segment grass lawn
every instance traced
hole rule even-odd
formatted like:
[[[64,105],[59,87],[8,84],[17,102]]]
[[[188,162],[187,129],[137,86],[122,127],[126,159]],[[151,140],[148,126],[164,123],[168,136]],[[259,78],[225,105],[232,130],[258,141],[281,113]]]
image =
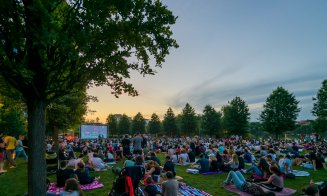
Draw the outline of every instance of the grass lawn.
[[[211,194],[216,196],[235,195],[226,191],[221,186],[222,182],[226,179],[228,173],[224,173],[216,175],[195,175],[186,173],[186,167],[176,166],[177,174],[185,179],[182,181],[187,183],[187,184],[203,190]],[[18,167],[14,169],[8,169],[8,172],[4,175],[0,175],[0,196],[22,196],[27,190],[27,163],[26,163],[20,159],[18,162]],[[285,186],[297,190],[297,193],[294,195],[299,195],[303,187],[308,185],[311,178],[316,182],[320,181],[327,180],[327,171],[315,171],[309,170],[302,168],[296,167],[293,169],[304,170],[310,172],[311,176],[309,177],[298,177],[292,180],[290,179],[285,180]],[[88,192],[84,191],[85,195],[89,196],[107,195],[111,189],[113,180],[116,178],[116,175],[111,172],[111,170],[106,171],[98,172],[92,172],[91,175],[96,176],[100,176],[101,180],[104,185],[104,188]],[[49,175],[51,182],[55,182],[55,175]],[[163,164],[164,155],[160,153],[159,157]],[[121,162],[116,166],[121,166]]]

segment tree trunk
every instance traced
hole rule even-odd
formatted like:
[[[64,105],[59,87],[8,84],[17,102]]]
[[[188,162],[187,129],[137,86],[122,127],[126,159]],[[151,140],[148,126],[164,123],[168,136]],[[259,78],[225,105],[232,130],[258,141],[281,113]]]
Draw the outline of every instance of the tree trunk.
[[[28,195],[37,196],[46,195],[46,172],[45,149],[45,102],[42,100],[38,100],[34,99],[27,101],[28,111],[28,130],[29,148],[28,171]]]

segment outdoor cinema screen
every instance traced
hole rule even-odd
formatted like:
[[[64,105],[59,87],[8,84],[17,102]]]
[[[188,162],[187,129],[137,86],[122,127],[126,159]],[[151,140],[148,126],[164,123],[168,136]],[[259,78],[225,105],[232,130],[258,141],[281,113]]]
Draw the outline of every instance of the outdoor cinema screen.
[[[89,124],[84,124],[82,125],[81,126],[80,135],[81,139],[98,139],[100,134],[101,138],[102,137],[106,138],[107,137],[108,129],[107,125]]]

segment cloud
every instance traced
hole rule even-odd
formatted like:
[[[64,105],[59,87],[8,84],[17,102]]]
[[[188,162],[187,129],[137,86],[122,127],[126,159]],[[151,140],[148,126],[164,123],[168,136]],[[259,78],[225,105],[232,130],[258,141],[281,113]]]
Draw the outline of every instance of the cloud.
[[[262,109],[262,106],[266,99],[278,86],[282,86],[291,93],[295,93],[296,99],[300,101],[299,105],[302,109],[299,118],[313,118],[310,111],[312,108],[312,97],[316,96],[317,90],[321,87],[321,83],[326,77],[325,72],[319,72],[323,69],[324,71],[326,67],[315,67],[316,73],[311,70],[300,72],[293,72],[298,74],[277,77],[273,79],[271,78],[250,82],[240,82],[235,84],[230,78],[235,72],[232,72],[233,68],[229,69],[225,69],[215,76],[198,84],[191,88],[181,91],[171,98],[168,104],[176,109],[180,109],[185,106],[186,102],[190,103],[198,112],[202,111],[205,105],[209,104],[216,108],[221,108],[221,106],[228,104],[229,101],[238,96],[245,100],[249,107],[251,114],[251,119],[255,121]]]

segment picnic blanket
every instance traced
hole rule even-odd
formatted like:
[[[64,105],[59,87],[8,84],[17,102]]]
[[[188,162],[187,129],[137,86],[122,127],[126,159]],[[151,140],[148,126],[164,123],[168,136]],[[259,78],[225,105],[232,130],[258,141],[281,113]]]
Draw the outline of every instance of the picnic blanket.
[[[292,173],[297,177],[305,177],[310,176],[310,173],[306,171],[295,170],[294,169]]]
[[[184,196],[211,196],[211,194],[205,192],[205,191],[197,189],[193,187],[189,186],[185,184],[185,185],[180,186],[179,189],[180,194]],[[162,188],[161,185],[156,185],[156,186],[158,190],[158,191],[162,192]]]
[[[243,192],[238,189],[237,189],[235,185],[226,185],[228,186],[224,186],[224,187],[227,191],[235,193],[241,196],[251,196],[251,195],[245,192]],[[289,196],[293,195],[296,191],[296,190],[288,188],[282,188],[284,189],[280,192],[274,192],[276,196]],[[262,189],[266,192],[268,192],[270,191],[264,188]]]
[[[94,182],[90,184],[82,185],[80,185],[81,189],[84,190],[92,190],[104,187],[104,185],[98,180],[94,180]],[[50,185],[48,189],[48,192],[53,193],[59,194],[60,193],[64,191],[64,187],[57,187],[55,183],[50,183]]]
[[[165,177],[160,177],[159,180],[159,182],[155,182],[155,184],[161,184],[166,180],[168,179]],[[175,176],[174,179],[178,181],[180,181],[184,179],[180,176]],[[145,184],[144,180],[142,180],[140,181],[142,185],[146,185]]]

